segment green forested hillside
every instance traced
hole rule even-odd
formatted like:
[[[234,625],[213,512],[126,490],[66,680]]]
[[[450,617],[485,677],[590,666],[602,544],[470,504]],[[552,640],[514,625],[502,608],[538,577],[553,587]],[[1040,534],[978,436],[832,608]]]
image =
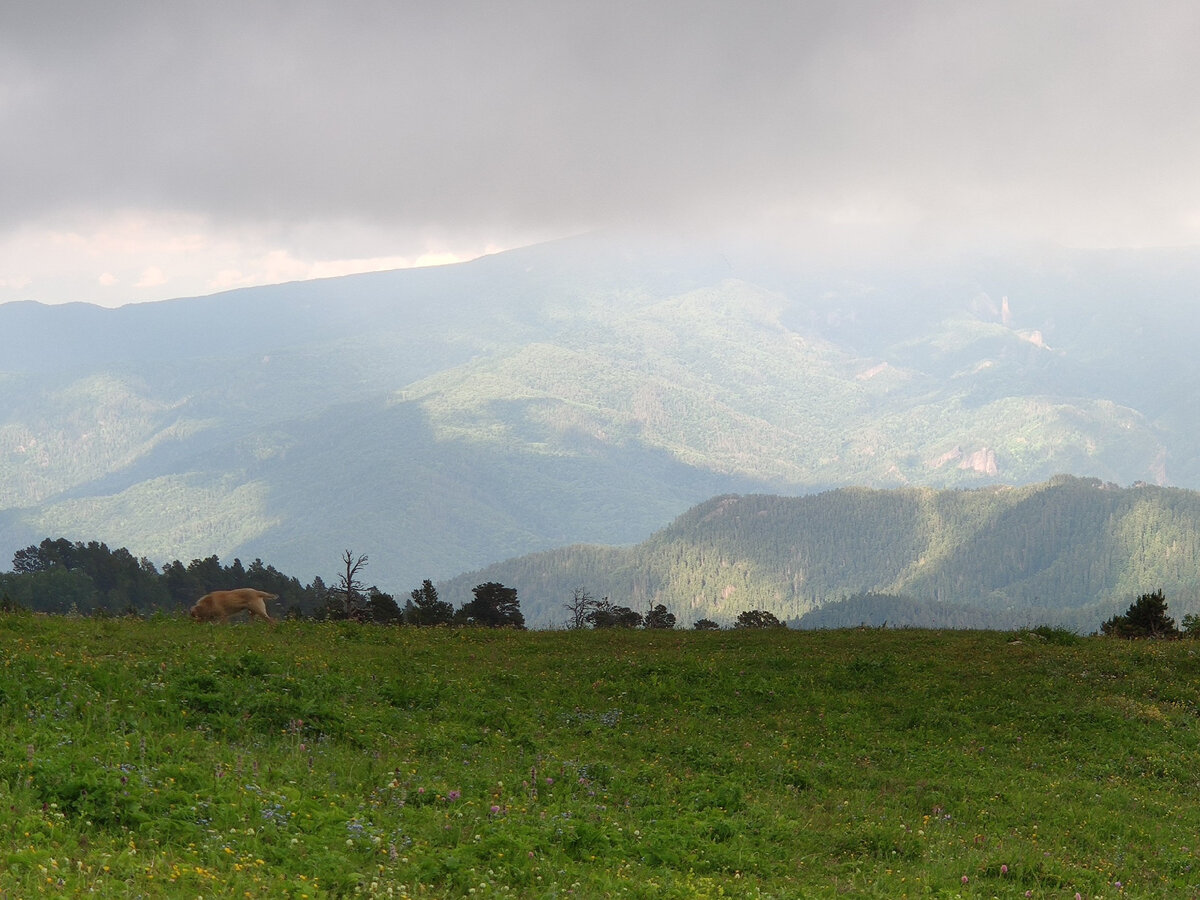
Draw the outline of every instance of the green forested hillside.
[[[270,559],[303,578],[328,574],[344,547],[370,553],[380,586],[397,593],[513,556],[579,543],[631,544],[710,496],[729,493],[800,494],[841,486],[957,488],[1036,483],[1063,471],[1127,485],[1136,481],[1200,488],[1200,427],[1191,411],[1200,383],[1194,298],[1200,287],[1200,261],[1194,253],[1114,255],[1047,252],[999,261],[979,257],[936,267],[819,270],[707,249],[646,247],[592,237],[519,250],[455,266],[339,278],[113,309],[0,305],[0,558],[47,535],[108,542],[158,562],[211,556]],[[828,598],[818,562],[803,577],[739,575],[742,590],[762,599],[786,598],[794,615]],[[681,597],[700,597],[709,586],[683,581]],[[892,566],[912,562],[898,547]],[[933,594],[956,585],[918,585]]]
[[[564,620],[563,604],[577,587],[639,610],[663,602],[686,624],[705,616],[729,624],[739,611],[758,608],[814,626],[856,625],[862,622],[954,627],[1003,627],[1047,623],[1089,631],[1143,591],[1164,588],[1177,615],[1200,611],[1200,493],[1145,485],[1125,489],[1094,479],[1061,476],[1037,485],[944,491],[922,488],[887,490],[847,488],[801,497],[758,495],[719,497],[697,506],[641,544],[628,548],[577,546],[515,559],[449,582],[446,591],[454,595],[483,580],[499,580],[519,588],[528,620],[545,624]]]

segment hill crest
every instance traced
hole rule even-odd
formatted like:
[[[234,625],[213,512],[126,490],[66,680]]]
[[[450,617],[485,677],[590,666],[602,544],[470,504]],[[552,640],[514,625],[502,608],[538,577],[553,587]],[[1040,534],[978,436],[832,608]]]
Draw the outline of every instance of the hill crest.
[[[1047,482],[1019,487],[998,486],[969,490],[843,488],[806,496],[726,495],[701,503],[643,542],[627,548],[576,546],[514,559],[456,578],[443,586],[449,598],[482,581],[500,581],[518,588],[528,622],[544,627],[564,620],[562,606],[576,588],[642,611],[662,602],[686,626],[703,617],[729,625],[740,611],[762,608],[803,627],[842,627],[863,624],[920,624],[927,627],[1020,627],[1045,623],[1089,632],[1144,591],[1164,588],[1177,615],[1200,612],[1200,492],[1146,485],[1124,488],[1095,479],[1059,476]]]

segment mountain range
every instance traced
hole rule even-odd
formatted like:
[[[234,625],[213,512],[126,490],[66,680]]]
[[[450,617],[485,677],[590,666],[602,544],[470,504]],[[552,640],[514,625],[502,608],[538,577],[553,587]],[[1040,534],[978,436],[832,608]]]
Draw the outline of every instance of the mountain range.
[[[642,612],[662,603],[685,627],[704,617],[729,627],[741,611],[764,609],[801,627],[895,626],[1013,628],[1047,625],[1091,633],[1143,593],[1164,589],[1173,615],[1200,614],[1200,492],[1144,484],[1126,489],[1092,478],[1058,476],[1046,482],[1019,487],[997,486],[967,490],[843,488],[800,497],[729,495],[709,499],[633,548],[577,545],[508,560],[455,578],[443,586],[448,595],[467,593],[472,585],[491,580],[520,586],[522,607],[529,622],[545,627],[567,624],[566,604],[579,592]]]
[[[587,237],[521,249],[451,266],[350,276],[109,309],[17,303],[0,305],[0,552],[52,537],[106,541],[158,562],[209,556],[261,558],[291,574],[333,580],[343,549],[369,554],[368,581],[402,596],[426,578],[444,580],[507,559],[577,544],[634,545],[694,506],[718,495],[805,494],[846,486],[956,488],[1039,483],[1064,472],[1112,483],[1200,487],[1200,423],[1192,413],[1200,382],[1197,357],[1200,254],[1194,251],[1088,252],[1039,247],[1001,255],[856,267],[771,258],[744,250],[649,246],[612,237]]]

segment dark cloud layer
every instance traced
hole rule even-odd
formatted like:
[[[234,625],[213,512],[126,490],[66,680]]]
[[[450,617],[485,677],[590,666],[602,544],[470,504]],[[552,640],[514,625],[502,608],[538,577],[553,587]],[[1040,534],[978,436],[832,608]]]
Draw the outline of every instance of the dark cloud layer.
[[[470,233],[503,243],[507,234],[552,234],[623,223],[662,226],[692,223],[801,230],[846,222],[941,232],[1005,232],[1077,242],[1152,242],[1200,236],[1200,53],[1200,7],[1190,3],[1044,2],[542,2],[509,3],[325,2],[82,3],[24,2],[0,7],[0,165],[7,174],[0,231],[129,208],[199,216],[216,227],[292,227],[341,220],[394,233]]]

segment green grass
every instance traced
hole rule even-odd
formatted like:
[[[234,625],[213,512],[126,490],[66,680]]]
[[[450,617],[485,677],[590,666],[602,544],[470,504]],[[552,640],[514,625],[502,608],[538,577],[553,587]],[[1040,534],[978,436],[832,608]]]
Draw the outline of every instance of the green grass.
[[[1200,895],[1200,661],[1193,643],[1144,644],[1043,633],[884,631],[789,632],[510,632],[384,629],[343,624],[216,627],[176,620],[100,620],[9,615],[0,620],[0,897],[61,893],[107,897],[527,896],[736,897],[1186,897]]]

